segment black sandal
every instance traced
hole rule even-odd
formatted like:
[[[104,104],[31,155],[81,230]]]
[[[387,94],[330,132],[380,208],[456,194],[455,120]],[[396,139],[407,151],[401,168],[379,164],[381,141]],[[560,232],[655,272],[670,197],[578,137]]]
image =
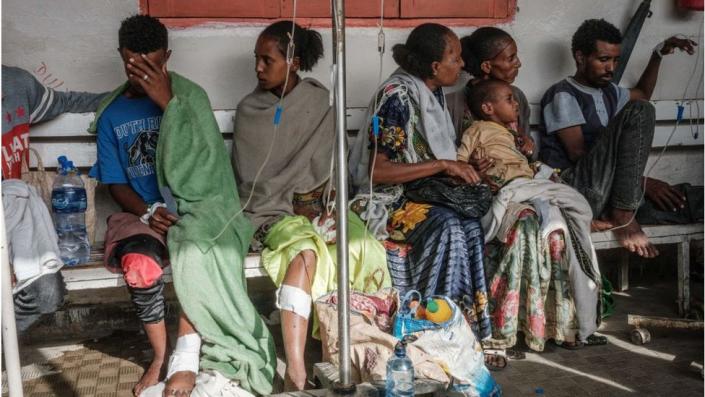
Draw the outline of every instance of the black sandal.
[[[583,345],[590,346],[597,346],[604,345],[608,344],[608,338],[605,336],[593,334],[589,336],[588,336],[586,341]]]
[[[604,336],[592,334],[586,338],[586,341],[584,342],[577,340],[574,342],[567,342],[565,341],[557,345],[568,350],[577,350],[581,349],[586,346],[600,346],[608,344],[608,337]]]
[[[562,348],[569,350],[578,350],[582,349],[585,345],[583,342],[577,340],[574,342],[569,342],[565,341],[557,345]]]
[[[514,348],[510,348],[505,350],[506,357],[511,360],[523,360],[526,358],[526,354],[522,351],[518,350]]]

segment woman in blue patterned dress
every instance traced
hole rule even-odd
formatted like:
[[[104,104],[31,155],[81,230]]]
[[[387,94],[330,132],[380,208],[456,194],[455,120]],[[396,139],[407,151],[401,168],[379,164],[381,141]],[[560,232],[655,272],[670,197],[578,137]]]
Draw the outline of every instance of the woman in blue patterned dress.
[[[438,175],[452,176],[472,185],[479,183],[478,173],[471,165],[456,161],[455,131],[445,104],[443,89],[456,83],[463,65],[460,43],[456,35],[445,26],[430,23],[418,26],[410,34],[405,44],[398,44],[393,49],[393,58],[400,67],[379,88],[368,110],[367,124],[361,129],[351,150],[349,164],[356,195],[352,208],[368,221],[370,230],[380,239],[387,239],[388,263],[393,285],[403,293],[414,288],[424,295],[442,294],[465,304],[467,317],[480,340],[491,336],[483,260],[484,238],[479,219],[464,217],[448,207],[410,201],[404,195],[404,184],[423,178]],[[377,116],[379,129],[374,128],[373,116]]]

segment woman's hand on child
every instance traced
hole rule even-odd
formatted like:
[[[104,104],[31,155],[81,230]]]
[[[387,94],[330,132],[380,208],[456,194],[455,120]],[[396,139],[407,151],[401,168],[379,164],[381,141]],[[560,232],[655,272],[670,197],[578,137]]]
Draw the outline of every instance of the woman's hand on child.
[[[164,111],[173,96],[171,89],[170,79],[165,62],[161,67],[144,54],[139,57],[130,58],[127,67],[134,76],[138,77],[136,80],[140,85],[148,96]]]
[[[444,171],[447,175],[458,178],[469,184],[477,184],[482,180],[472,165],[464,162],[449,160],[442,160],[443,162]]]
[[[154,214],[149,220],[149,225],[152,229],[161,234],[166,234],[169,227],[176,223],[179,219],[165,208],[161,207],[156,210]]]

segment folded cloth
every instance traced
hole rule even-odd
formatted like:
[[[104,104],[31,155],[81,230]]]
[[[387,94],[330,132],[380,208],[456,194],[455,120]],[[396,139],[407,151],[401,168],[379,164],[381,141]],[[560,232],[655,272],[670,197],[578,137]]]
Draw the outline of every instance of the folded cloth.
[[[388,209],[390,205],[400,199],[403,193],[403,189],[401,185],[388,186],[386,192],[374,192],[370,197],[369,193],[359,193],[350,201],[349,208],[358,214],[360,218],[364,221],[369,232],[378,240],[383,241],[389,238],[387,227],[389,216]]]
[[[2,197],[5,219],[5,225],[10,254],[10,259],[18,282],[13,289],[13,294],[18,292],[43,275],[59,271],[63,264],[60,258],[58,244],[58,238],[49,212],[41,197],[34,187],[18,179],[10,179],[2,181]]]
[[[514,228],[522,213],[527,210],[535,212],[535,209],[531,206],[527,204],[521,203],[509,202],[505,213],[496,235],[497,239],[503,243],[507,242],[510,233]]]
[[[542,198],[532,198],[530,201],[538,214],[541,222],[541,235],[544,240],[554,231],[563,231],[564,233],[568,233],[568,227],[561,213],[560,208],[552,204],[548,199]]]

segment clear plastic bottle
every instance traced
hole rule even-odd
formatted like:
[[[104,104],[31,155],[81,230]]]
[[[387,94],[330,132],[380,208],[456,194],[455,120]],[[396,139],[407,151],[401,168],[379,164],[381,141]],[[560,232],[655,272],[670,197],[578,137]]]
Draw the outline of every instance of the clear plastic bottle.
[[[59,249],[61,258],[65,265],[70,266],[88,262],[90,255],[90,245],[86,230],[85,213],[87,205],[87,200],[85,188],[78,171],[74,166],[72,162],[67,160],[64,155],[58,158],[59,163],[58,174],[53,184],[52,193],[52,211],[55,225],[59,240]]]
[[[388,360],[386,370],[386,397],[399,397],[414,396],[414,370],[412,361],[406,355],[406,349],[404,341],[399,341],[395,347],[394,355]]]

